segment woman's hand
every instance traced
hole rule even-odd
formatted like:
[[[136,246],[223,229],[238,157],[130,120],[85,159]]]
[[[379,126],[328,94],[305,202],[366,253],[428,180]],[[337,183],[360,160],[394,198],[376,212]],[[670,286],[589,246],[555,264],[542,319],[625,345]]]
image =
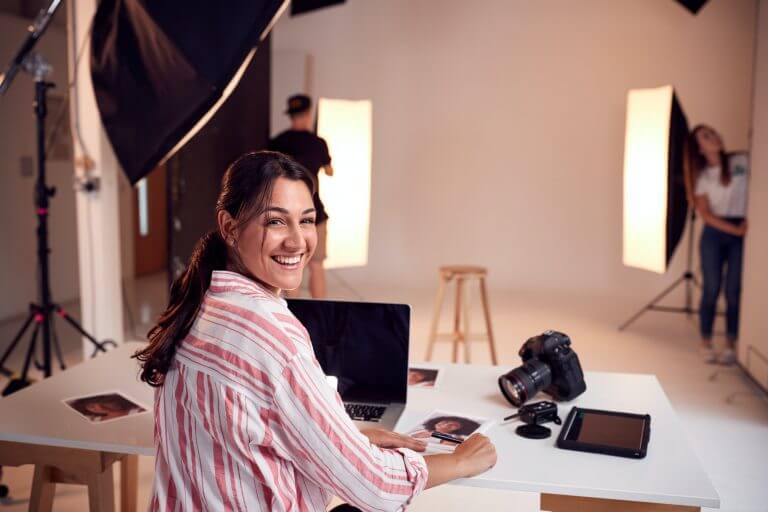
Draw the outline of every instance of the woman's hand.
[[[422,452],[426,450],[426,443],[409,436],[378,428],[361,429],[362,433],[369,439],[371,443],[381,448],[389,449],[400,448],[407,448],[415,451]]]
[[[497,456],[495,448],[488,437],[481,434],[474,434],[461,444],[456,447],[453,455],[459,459],[460,470],[463,477],[472,477],[484,472],[491,468],[496,464]]]

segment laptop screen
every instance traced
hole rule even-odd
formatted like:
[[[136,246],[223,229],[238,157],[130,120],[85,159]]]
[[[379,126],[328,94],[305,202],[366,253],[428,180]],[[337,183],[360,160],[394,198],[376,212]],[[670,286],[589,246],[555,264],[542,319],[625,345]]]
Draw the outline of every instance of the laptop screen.
[[[344,402],[406,403],[410,317],[410,307],[406,305],[317,300],[288,299],[288,307],[309,332],[315,354],[325,374],[338,378],[338,390]]]

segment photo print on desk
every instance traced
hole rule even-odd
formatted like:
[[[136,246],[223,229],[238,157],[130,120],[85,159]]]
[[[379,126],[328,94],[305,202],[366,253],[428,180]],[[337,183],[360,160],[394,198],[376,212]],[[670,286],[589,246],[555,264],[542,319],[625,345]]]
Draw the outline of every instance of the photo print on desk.
[[[408,374],[408,386],[412,387],[431,388],[433,389],[438,387],[439,379],[442,372],[438,368],[418,367],[409,367]]]
[[[137,414],[147,412],[148,408],[134,400],[117,391],[108,392],[92,395],[71,398],[63,400],[63,403],[76,412],[79,416],[92,423],[104,423]]]
[[[493,420],[486,418],[441,410],[435,410],[415,426],[407,431],[407,435],[424,440],[427,444],[427,453],[441,453],[452,452],[458,444],[432,437],[432,432],[437,432],[465,440],[473,434],[487,432],[493,424]]]

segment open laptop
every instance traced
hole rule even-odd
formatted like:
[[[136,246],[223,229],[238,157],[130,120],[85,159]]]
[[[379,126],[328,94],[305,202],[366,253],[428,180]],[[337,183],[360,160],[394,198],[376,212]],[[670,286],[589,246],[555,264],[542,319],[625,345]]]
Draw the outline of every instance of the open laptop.
[[[330,382],[335,384],[348,413],[358,427],[369,427],[374,426],[393,430],[406,405],[410,322],[410,306],[402,304],[391,304],[301,299],[288,299],[288,307],[309,332],[316,357]]]

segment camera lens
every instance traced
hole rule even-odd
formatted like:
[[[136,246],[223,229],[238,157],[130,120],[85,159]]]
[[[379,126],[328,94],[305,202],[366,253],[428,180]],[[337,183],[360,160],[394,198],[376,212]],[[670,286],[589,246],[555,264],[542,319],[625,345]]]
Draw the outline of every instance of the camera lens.
[[[499,385],[502,392],[509,402],[518,407],[522,405],[530,398],[540,391],[548,387],[551,383],[551,371],[548,365],[537,359],[531,359],[522,365],[499,377]]]

